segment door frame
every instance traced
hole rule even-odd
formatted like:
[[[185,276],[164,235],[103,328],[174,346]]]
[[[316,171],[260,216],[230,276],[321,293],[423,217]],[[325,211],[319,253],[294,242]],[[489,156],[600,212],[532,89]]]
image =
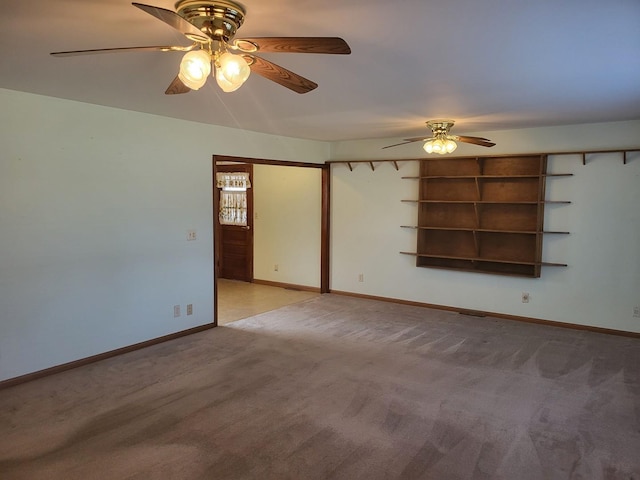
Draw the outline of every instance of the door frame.
[[[213,190],[212,194],[213,200],[213,215],[217,215],[219,208],[219,197],[216,193],[216,184],[217,162],[226,162],[284,166],[321,169],[321,230],[320,261],[321,265],[320,280],[320,293],[329,293],[330,289],[330,215],[330,164],[322,163],[294,162],[222,155],[213,155],[212,159],[213,169],[212,182]],[[214,326],[218,326],[218,278],[216,266],[219,259],[218,243],[216,230],[214,227],[213,236],[213,262],[212,269],[214,276],[213,281],[214,295],[213,300]]]

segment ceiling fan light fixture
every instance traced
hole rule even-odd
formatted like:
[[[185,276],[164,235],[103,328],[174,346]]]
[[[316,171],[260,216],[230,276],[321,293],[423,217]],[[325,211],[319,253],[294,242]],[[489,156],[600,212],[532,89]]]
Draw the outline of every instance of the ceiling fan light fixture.
[[[251,71],[249,65],[244,57],[226,52],[221,55],[216,63],[216,70],[215,74],[216,80],[221,89],[226,92],[231,92],[237,90],[248,78]]]
[[[447,154],[456,150],[457,146],[456,141],[487,147],[494,147],[495,143],[486,138],[480,137],[449,135],[450,128],[454,125],[454,120],[432,120],[425,123],[432,130],[432,137],[428,138],[422,137],[407,138],[401,143],[386,146],[381,148],[390,148],[415,142],[424,141],[423,148],[427,153]]]
[[[186,86],[193,90],[198,90],[205,84],[208,77],[211,72],[211,58],[210,54],[203,50],[194,50],[186,53],[181,62],[178,76],[185,86]]]
[[[426,141],[422,148],[429,154],[434,153],[440,154],[442,155],[446,154],[451,153],[457,149],[457,144],[453,140],[446,138],[434,138]]]
[[[52,56],[61,57],[112,52],[157,51],[168,52],[190,52],[182,58],[178,74],[165,91],[166,95],[184,94],[203,87],[212,69],[220,87],[228,92],[238,89],[248,78],[251,71],[296,93],[307,93],[318,87],[316,83],[270,61],[251,54],[259,51],[266,52],[341,54],[351,54],[350,46],[340,37],[262,37],[234,40],[235,34],[243,23],[246,15],[246,8],[235,0],[177,0],[174,10],[135,2],[132,5],[169,26],[193,42],[191,46],[142,46],[51,52]],[[232,55],[230,51],[239,52],[239,56]]]

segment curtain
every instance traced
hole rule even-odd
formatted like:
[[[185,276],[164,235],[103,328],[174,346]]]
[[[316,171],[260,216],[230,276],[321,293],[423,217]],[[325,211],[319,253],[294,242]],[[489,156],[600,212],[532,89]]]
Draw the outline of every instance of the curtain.
[[[251,187],[249,177],[249,173],[244,172],[230,173],[221,172],[217,172],[216,177],[217,183],[217,187],[224,190],[227,189],[246,189]]]
[[[220,207],[219,218],[220,224],[230,225],[247,226],[247,200],[246,191],[238,192],[234,192],[222,191],[220,197]]]
[[[220,200],[219,223],[225,225],[247,226],[247,200],[246,189],[251,187],[248,173],[244,172],[235,172],[231,173],[223,172],[217,172],[216,177],[217,187],[221,189],[220,196]]]

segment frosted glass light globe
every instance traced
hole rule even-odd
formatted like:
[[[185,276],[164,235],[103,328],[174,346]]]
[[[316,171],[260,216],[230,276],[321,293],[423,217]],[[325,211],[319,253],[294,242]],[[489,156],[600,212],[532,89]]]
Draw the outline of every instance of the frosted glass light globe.
[[[215,75],[218,84],[223,91],[230,92],[237,90],[248,78],[250,74],[250,68],[247,62],[242,56],[232,54],[228,52],[221,55],[216,65],[216,71]]]
[[[197,90],[205,84],[208,76],[211,72],[211,58],[209,54],[203,50],[197,50],[186,53],[182,60],[180,65],[179,78],[183,84],[193,90]]]

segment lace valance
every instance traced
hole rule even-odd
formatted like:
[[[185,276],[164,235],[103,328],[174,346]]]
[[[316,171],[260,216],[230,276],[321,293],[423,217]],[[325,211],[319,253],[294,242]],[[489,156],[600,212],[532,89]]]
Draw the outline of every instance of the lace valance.
[[[231,173],[223,172],[216,172],[216,178],[217,188],[230,191],[236,191],[245,190],[251,187],[251,184],[249,178],[249,173],[243,172],[235,172]]]

